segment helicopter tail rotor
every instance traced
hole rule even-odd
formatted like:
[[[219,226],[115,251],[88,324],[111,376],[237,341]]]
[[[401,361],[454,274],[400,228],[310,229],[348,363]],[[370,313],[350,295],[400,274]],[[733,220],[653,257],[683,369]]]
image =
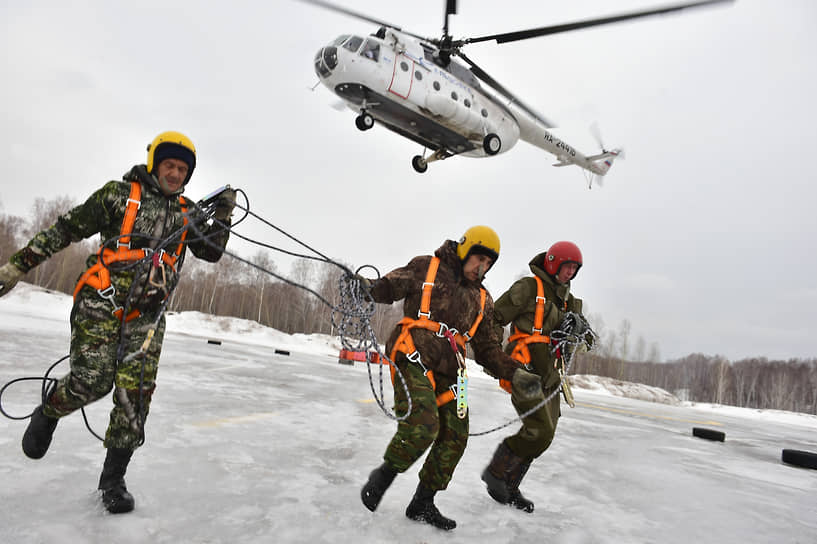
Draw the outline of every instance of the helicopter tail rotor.
[[[623,158],[623,151],[620,147],[612,150],[605,150],[599,154],[587,157],[587,161],[593,164],[595,172],[601,175],[605,175],[616,159]]]
[[[599,161],[603,159],[609,159],[610,165],[606,165],[602,160],[602,165],[606,166],[605,174],[615,159],[625,159],[624,150],[621,148],[617,148],[609,151],[604,144],[599,126],[597,122],[593,122],[590,126],[590,132],[598,144],[601,151],[601,153],[587,158],[591,161]]]

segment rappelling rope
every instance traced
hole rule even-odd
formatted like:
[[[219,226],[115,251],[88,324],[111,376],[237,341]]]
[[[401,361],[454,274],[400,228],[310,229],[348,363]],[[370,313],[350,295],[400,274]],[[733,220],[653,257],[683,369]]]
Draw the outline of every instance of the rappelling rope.
[[[551,354],[561,353],[565,360],[565,379],[566,379],[576,353],[589,348],[596,344],[598,336],[592,329],[586,319],[580,313],[568,312],[559,328],[550,333],[550,338],[556,343],[552,345]],[[539,410],[561,393],[561,386],[558,387],[532,408],[500,425],[482,432],[469,433],[469,436],[480,436],[492,433],[523,420]]]
[[[365,265],[354,272],[346,266],[332,259],[250,210],[247,195],[240,188],[235,191],[242,195],[245,205],[236,204],[236,207],[244,212],[242,218],[231,226],[214,219],[214,223],[218,224],[239,238],[253,244],[294,257],[314,260],[335,266],[344,272],[338,279],[339,302],[335,304],[310,287],[291,280],[225,249],[224,254],[271,276],[287,284],[307,291],[331,309],[331,323],[338,332],[343,348],[352,351],[376,352],[382,361],[391,362],[381,350],[371,324],[371,319],[375,311],[375,303],[366,289],[362,286],[357,272],[365,268],[372,268],[378,278],[380,273],[373,265]],[[259,241],[236,232],[233,227],[248,217],[253,217],[313,253],[313,255],[299,253],[287,250]],[[380,364],[379,375],[379,396],[375,389],[370,364],[366,363],[371,391],[377,404],[386,416],[401,422],[410,416],[412,409],[412,401],[405,378],[396,366],[392,365],[406,394],[408,401],[408,410],[404,415],[398,416],[386,407],[384,399],[384,365]],[[190,222],[190,230],[208,245],[218,247],[207,237],[202,235],[195,222]]]

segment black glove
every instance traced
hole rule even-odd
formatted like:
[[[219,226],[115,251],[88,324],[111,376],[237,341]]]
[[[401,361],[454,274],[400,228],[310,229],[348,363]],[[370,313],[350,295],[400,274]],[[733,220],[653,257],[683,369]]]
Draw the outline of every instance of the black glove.
[[[587,330],[587,325],[582,316],[574,313],[568,313],[565,317],[558,329],[563,332],[569,335],[573,335],[580,338]]]
[[[220,193],[216,200],[214,218],[222,222],[226,222],[231,218],[232,212],[236,204],[236,192],[232,189],[227,188]]]
[[[512,396],[519,401],[525,402],[540,401],[544,399],[544,394],[541,380],[539,376],[524,369],[520,368],[514,372],[511,382],[512,386]]]
[[[21,271],[17,266],[10,262],[0,267],[0,297],[1,297],[7,294],[25,274],[25,272]]]

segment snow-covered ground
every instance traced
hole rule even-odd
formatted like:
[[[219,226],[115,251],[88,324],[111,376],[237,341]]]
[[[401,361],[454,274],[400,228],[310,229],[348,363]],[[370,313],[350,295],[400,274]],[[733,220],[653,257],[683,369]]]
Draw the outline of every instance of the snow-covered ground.
[[[19,446],[26,423],[0,417],[0,542],[236,543],[253,542],[430,542],[681,543],[698,542],[817,543],[817,472],[781,463],[782,448],[817,451],[817,416],[685,403],[660,390],[588,376],[575,376],[576,409],[565,407],[553,446],[533,465],[521,488],[537,505],[532,515],[495,504],[488,496],[479,477],[499,441],[518,427],[516,423],[489,435],[473,437],[448,489],[437,496],[440,511],[458,521],[458,529],[448,534],[406,519],[403,513],[417,482],[419,463],[395,481],[375,514],[361,505],[358,493],[370,470],[378,464],[395,427],[373,400],[366,364],[338,365],[339,340],[323,336],[287,335],[246,321],[186,313],[168,316],[168,328],[145,446],[135,453],[126,480],[138,503],[133,513],[116,516],[103,512],[95,489],[105,452],[77,412],[60,422],[49,453],[40,461],[27,460]],[[22,284],[0,301],[0,386],[17,377],[38,375],[67,352],[70,298]],[[501,425],[514,417],[509,397],[475,366],[470,373],[471,433],[478,433]],[[25,415],[38,403],[39,384],[20,381],[3,394],[3,408],[13,415]],[[105,398],[86,409],[91,427],[104,433],[111,401]],[[725,431],[726,442],[701,441],[690,433],[694,425]],[[374,386],[379,391],[378,367],[373,367]],[[386,399],[392,388],[385,377]]]

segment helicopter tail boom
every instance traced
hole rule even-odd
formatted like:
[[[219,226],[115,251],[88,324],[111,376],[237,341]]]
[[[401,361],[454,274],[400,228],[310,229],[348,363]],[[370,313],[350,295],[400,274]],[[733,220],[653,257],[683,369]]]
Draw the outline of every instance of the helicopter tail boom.
[[[603,176],[608,172],[616,158],[620,155],[621,151],[620,149],[616,149],[609,151],[604,151],[603,153],[586,157],[586,161],[590,165],[586,168],[598,175]]]
[[[517,116],[520,127],[520,139],[521,139],[556,156],[557,162],[552,165],[558,167],[575,165],[597,176],[604,176],[610,169],[614,161],[621,153],[621,149],[606,150],[602,148],[602,153],[586,156],[571,145],[559,138],[552,132],[539,124],[534,119],[521,115]]]

